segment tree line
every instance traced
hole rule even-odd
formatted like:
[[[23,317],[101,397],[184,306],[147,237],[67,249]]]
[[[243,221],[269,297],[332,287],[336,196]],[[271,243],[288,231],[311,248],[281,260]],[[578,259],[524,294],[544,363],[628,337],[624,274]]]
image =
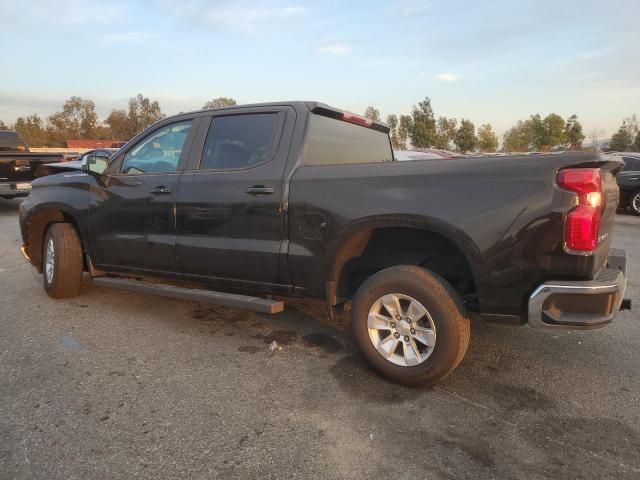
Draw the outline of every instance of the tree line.
[[[625,118],[617,132],[613,134],[609,146],[610,150],[621,151],[631,151],[640,152],[640,129],[636,115],[632,115],[631,117]]]
[[[458,119],[441,116],[436,119],[431,104],[430,98],[426,98],[413,107],[410,115],[404,115],[388,114],[386,121],[390,128],[390,136],[393,147],[398,150],[406,150],[410,144],[414,148],[432,148],[450,150],[454,148],[463,153],[477,149],[488,152],[495,152],[498,147],[498,138],[490,124],[484,124],[478,129],[477,136],[475,126],[469,119],[463,119],[458,123]],[[366,109],[364,116],[373,120],[380,120],[380,112],[375,108],[371,106]]]
[[[61,110],[43,118],[37,114],[17,118],[14,124],[8,126],[0,120],[0,129],[12,129],[18,132],[30,147],[65,147],[68,139],[83,139],[127,141],[155,122],[165,117],[158,101],[153,101],[141,94],[130,98],[126,109],[112,109],[108,116],[103,121],[99,121],[93,101],[74,96],[65,101]],[[202,108],[217,108],[236,105],[234,98],[220,97],[206,102]]]
[[[0,129],[12,128],[18,132],[31,147],[64,147],[68,139],[86,139],[126,141],[165,116],[158,101],[152,101],[140,93],[129,99],[127,109],[113,109],[103,121],[99,121],[93,101],[73,96],[64,103],[61,110],[43,119],[37,114],[18,118],[13,125],[5,125],[0,119]],[[490,123],[482,124],[477,130],[473,122],[464,118],[459,120],[442,116],[436,118],[429,97],[425,97],[407,115],[388,114],[386,121],[390,128],[391,141],[395,149],[420,148],[454,149],[464,153],[472,151],[495,152],[500,142]],[[559,146],[575,150],[581,149],[585,137],[582,126],[575,114],[565,119],[554,112],[544,117],[537,113],[519,121],[505,132],[502,138],[501,150],[506,152],[547,151]],[[618,151],[640,151],[640,130],[637,118],[633,116],[624,119],[621,126],[611,139],[609,148]],[[217,97],[204,103],[202,109],[230,107],[238,104],[232,97]],[[365,117],[377,121],[381,119],[379,110],[370,105],[364,113]],[[589,135],[594,147],[603,134],[602,130],[594,129]]]
[[[415,148],[432,148],[458,151],[464,153],[472,151],[495,152],[498,148],[499,140],[490,123],[483,124],[476,130],[474,123],[467,119],[448,118],[444,116],[435,117],[430,100],[427,96],[424,100],[415,105],[409,115],[401,115],[391,114],[387,116],[386,121],[390,128],[391,141],[395,149],[407,149],[409,144]],[[584,138],[582,127],[575,114],[569,117],[566,121],[559,115],[552,113],[543,119],[539,114],[531,115],[529,119],[519,121],[503,135],[502,150],[508,152],[524,152],[532,150],[547,151],[557,146],[566,146],[571,149],[581,149]],[[380,120],[380,113],[376,108],[369,106],[365,112],[365,117],[375,120]]]

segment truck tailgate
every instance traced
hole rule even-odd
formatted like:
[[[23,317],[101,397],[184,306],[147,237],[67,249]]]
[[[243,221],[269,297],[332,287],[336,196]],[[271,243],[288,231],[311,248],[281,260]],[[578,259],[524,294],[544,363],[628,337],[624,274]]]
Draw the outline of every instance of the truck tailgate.
[[[34,178],[35,172],[38,166],[49,163],[61,162],[65,160],[63,154],[53,153],[0,153],[0,183],[31,182]]]

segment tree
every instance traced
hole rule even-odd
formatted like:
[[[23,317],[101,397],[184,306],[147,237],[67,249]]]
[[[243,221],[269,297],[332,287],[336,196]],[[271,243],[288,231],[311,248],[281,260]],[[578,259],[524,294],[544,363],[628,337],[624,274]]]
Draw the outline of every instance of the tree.
[[[388,114],[386,121],[390,128],[390,137],[393,148],[397,150],[401,148],[400,141],[398,133],[398,117],[394,114]]]
[[[414,106],[412,112],[412,127],[410,131],[410,137],[413,146],[417,148],[429,148],[435,143],[436,135],[436,123],[433,111],[429,97],[425,97],[423,101],[418,103],[418,107]]]
[[[565,126],[565,122],[563,118],[557,114],[551,113],[543,120],[544,132],[544,139],[545,141],[542,146],[543,150],[546,151],[555,146],[564,144],[565,140],[565,136],[564,132]]]
[[[94,102],[90,100],[85,100],[80,97],[73,96],[64,103],[62,111],[56,112],[48,117],[47,128],[49,139],[55,146],[63,146],[68,139],[93,138],[97,124],[97,116]]]
[[[498,145],[498,138],[492,128],[491,124],[483,124],[478,130],[478,147],[480,151],[485,152],[496,152]]]
[[[407,150],[407,143],[410,133],[413,129],[413,121],[411,115],[400,115],[399,121],[398,134],[398,141],[399,149],[403,150]]]
[[[129,111],[128,116],[134,132],[134,135],[139,133],[149,126],[165,117],[165,116],[162,112],[158,101],[151,101],[148,97],[144,97],[142,94],[138,93],[136,97],[132,97],[129,101]]]
[[[0,130],[8,130],[9,128],[1,119],[0,122]]]
[[[566,141],[570,144],[570,149],[573,150],[582,149],[582,143],[585,138],[583,133],[582,126],[577,119],[577,115],[574,114],[567,119],[564,129],[564,137]]]
[[[110,129],[112,139],[127,141],[152,124],[165,117],[161,110],[158,101],[153,101],[139,93],[137,96],[130,98],[128,106],[128,112],[123,109],[113,109],[105,121]]]
[[[606,133],[603,129],[597,128],[593,128],[589,133],[589,138],[591,142],[591,147],[595,151],[599,151],[600,149],[599,141]]]
[[[565,139],[564,134],[565,122],[559,115],[552,113],[543,119],[539,114],[531,115],[529,120],[533,134],[532,146],[537,150],[548,151],[550,148],[563,143]]]
[[[16,130],[29,146],[38,147],[48,146],[49,140],[43,121],[36,113],[25,118],[20,116],[15,122],[14,129]]]
[[[530,119],[524,121],[520,120],[513,127],[506,131],[503,137],[503,150],[506,152],[526,152],[532,147],[534,138],[534,125],[532,120]]]
[[[477,141],[475,134],[475,126],[471,121],[466,119],[461,119],[460,126],[457,131],[454,141],[458,149],[461,153],[465,153],[474,149],[476,145]]]
[[[116,140],[121,140],[125,141],[133,137],[134,133],[128,117],[127,112],[123,109],[113,109],[105,121],[109,128],[111,139]]]
[[[639,132],[638,122],[636,116],[632,114],[632,116],[624,119],[622,124],[617,132],[613,135],[609,146],[611,150],[620,151],[628,151],[635,148],[635,144],[637,140]]]
[[[435,148],[449,150],[455,137],[457,129],[457,120],[454,118],[449,119],[446,117],[442,116],[437,118],[436,127],[436,135],[434,144]]]
[[[218,97],[213,99],[206,102],[202,108],[205,109],[214,109],[237,106],[236,99],[229,97]]]
[[[365,110],[364,117],[369,119],[373,121],[380,121],[380,111],[375,108],[371,106],[370,106]]]
[[[640,131],[636,136],[636,138],[633,146],[633,150],[637,152],[640,152]]]

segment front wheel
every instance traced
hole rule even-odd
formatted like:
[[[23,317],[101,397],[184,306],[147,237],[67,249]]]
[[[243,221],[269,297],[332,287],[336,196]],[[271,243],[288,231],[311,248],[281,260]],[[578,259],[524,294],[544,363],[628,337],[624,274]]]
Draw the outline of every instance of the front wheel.
[[[68,223],[54,223],[48,228],[43,248],[43,284],[48,295],[53,298],[66,298],[78,295],[82,279],[83,268],[82,245],[74,227]]]
[[[636,215],[640,216],[640,189],[632,194],[629,201],[629,205],[632,212]]]
[[[458,366],[467,351],[470,337],[470,324],[458,295],[446,281],[434,273],[422,268],[413,266],[394,266],[381,271],[373,275],[362,284],[354,297],[351,312],[352,327],[355,339],[362,353],[376,371],[391,381],[412,386],[428,386],[439,382]]]

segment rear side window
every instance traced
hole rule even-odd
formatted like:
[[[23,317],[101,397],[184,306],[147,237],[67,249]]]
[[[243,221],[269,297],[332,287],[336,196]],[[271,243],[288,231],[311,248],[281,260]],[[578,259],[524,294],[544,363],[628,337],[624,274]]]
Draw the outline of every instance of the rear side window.
[[[227,116],[213,117],[207,136],[200,166],[200,170],[209,169],[223,170],[234,169],[245,169],[266,162],[272,157],[276,141],[279,113],[257,113],[255,114],[244,114]]]
[[[393,160],[393,155],[388,135],[373,129],[312,113],[309,128],[307,143],[304,155],[304,164],[311,165],[349,164],[388,162]]]

